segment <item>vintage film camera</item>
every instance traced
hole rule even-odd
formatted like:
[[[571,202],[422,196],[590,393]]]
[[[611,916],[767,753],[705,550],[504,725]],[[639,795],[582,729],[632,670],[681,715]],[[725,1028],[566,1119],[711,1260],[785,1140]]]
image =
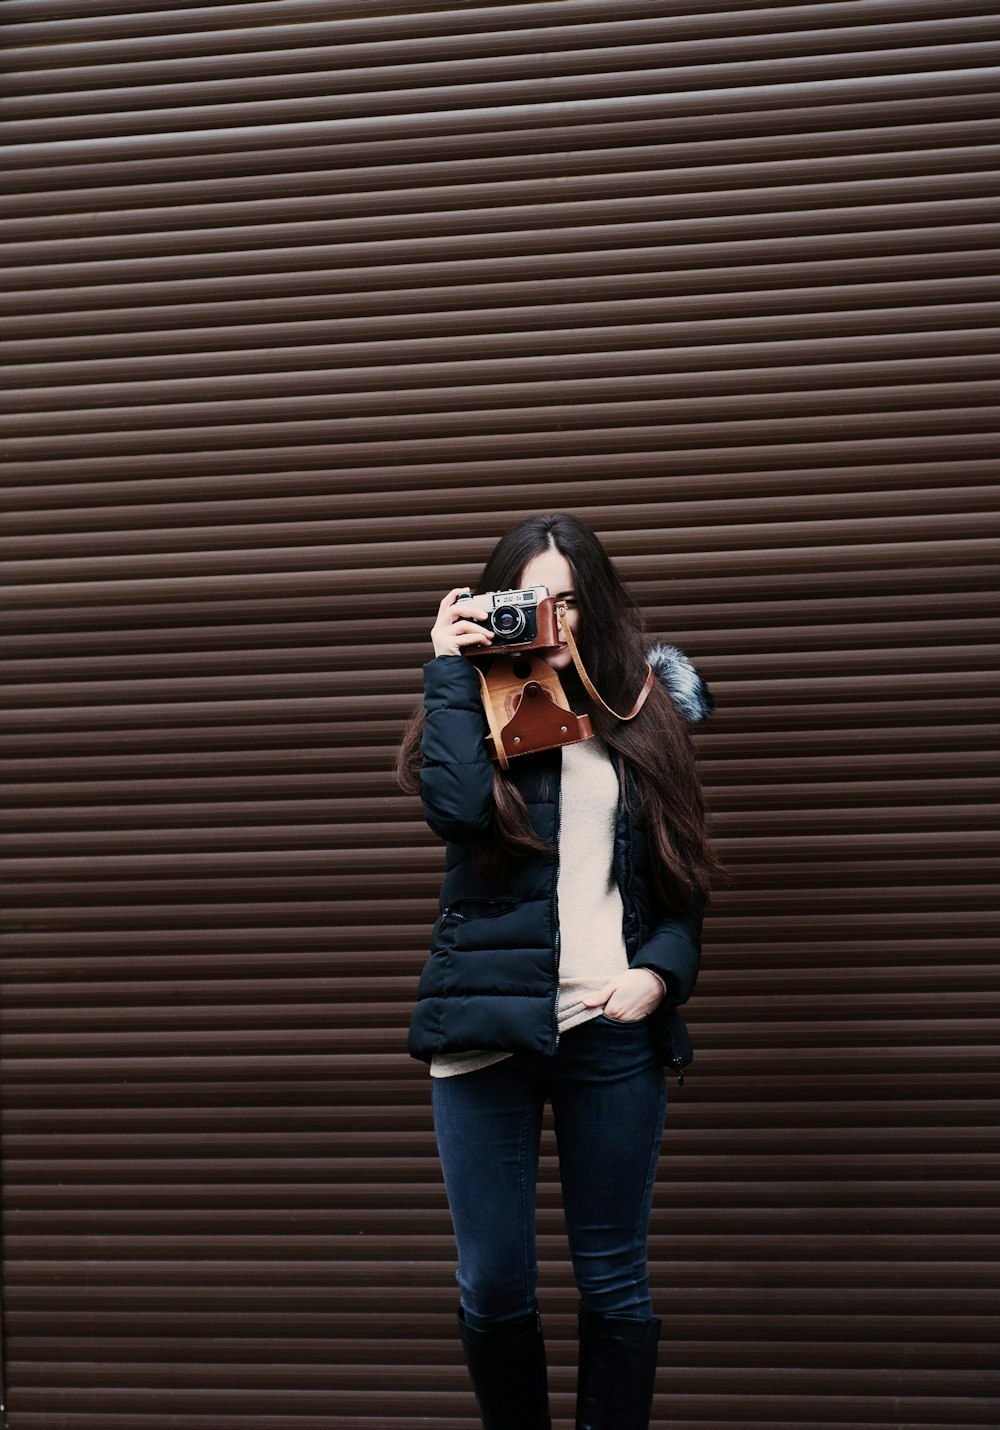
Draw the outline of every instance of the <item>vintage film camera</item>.
[[[469,597],[488,611],[487,619],[468,617],[471,622],[493,632],[494,638],[489,648],[490,653],[510,654],[555,648],[563,644],[556,613],[556,602],[545,585],[489,592],[473,597],[468,588],[458,598]],[[483,647],[465,647],[465,653],[471,656],[484,654]]]

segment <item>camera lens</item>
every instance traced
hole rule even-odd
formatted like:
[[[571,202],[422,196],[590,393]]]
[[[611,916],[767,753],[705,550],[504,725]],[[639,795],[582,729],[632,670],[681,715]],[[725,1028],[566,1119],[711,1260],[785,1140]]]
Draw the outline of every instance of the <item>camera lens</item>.
[[[523,613],[517,607],[502,606],[493,611],[491,617],[492,627],[497,634],[509,640],[514,638],[524,630],[526,625]]]

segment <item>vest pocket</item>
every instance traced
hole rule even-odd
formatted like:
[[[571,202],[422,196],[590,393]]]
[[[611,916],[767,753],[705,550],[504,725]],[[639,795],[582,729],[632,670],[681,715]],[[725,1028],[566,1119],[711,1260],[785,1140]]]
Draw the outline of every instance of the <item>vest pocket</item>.
[[[448,905],[446,911],[460,919],[475,917],[492,917],[514,908],[518,901],[513,897],[505,897],[485,898],[464,896],[455,899]]]
[[[442,929],[449,924],[456,924],[479,918],[497,917],[514,909],[518,903],[515,897],[480,898],[465,896],[452,900],[440,914],[435,926],[436,931]]]

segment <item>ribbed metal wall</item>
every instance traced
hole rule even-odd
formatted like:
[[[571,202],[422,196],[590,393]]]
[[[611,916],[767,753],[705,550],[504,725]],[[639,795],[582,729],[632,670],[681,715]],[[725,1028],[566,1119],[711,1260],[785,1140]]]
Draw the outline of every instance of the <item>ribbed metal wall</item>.
[[[454,1333],[453,1246],[430,1127],[427,1071],[405,1055],[405,1026],[435,911],[443,850],[388,773],[442,593],[474,576],[499,533],[522,514],[568,508],[595,525],[645,606],[652,632],[685,648],[713,685],[718,714],[696,739],[720,848],[736,877],[713,902],[690,1024],[698,1052],[682,1089],[673,1082],[652,1239],[655,1301],[666,1323],[655,1423],[659,1430],[941,1430],[996,1426],[998,1309],[997,635],[1000,22],[994,3],[638,4],[630,0],[454,7],[296,3],[177,7],[7,0],[3,124],[9,198],[2,226],[5,503],[3,1299],[11,1430],[344,1430],[476,1424]],[[570,1424],[574,1306],[548,1130],[540,1202],[543,1295],[559,1427]]]

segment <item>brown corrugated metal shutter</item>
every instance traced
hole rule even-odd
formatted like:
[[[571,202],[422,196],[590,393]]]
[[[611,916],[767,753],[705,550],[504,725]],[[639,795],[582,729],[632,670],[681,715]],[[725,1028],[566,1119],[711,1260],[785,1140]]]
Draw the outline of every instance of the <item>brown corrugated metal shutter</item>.
[[[996,661],[999,22],[993,2],[671,6],[625,1],[446,7],[287,3],[176,7],[7,0],[3,127],[10,196],[4,221],[5,670],[3,1240],[9,1430],[349,1430],[476,1423],[454,1333],[453,1247],[430,1128],[427,1071],[405,1055],[405,1027],[434,912],[443,851],[388,773],[441,594],[476,571],[505,525],[535,510],[572,509],[602,533],[658,633],[695,658],[719,699],[712,728],[696,736],[721,852],[736,874],[707,919],[704,970],[689,1013],[697,1060],[671,1099],[652,1238],[654,1298],[666,1324],[655,1426],[683,1430],[996,1426],[998,1308]],[[540,1205],[543,1289],[558,1426],[570,1424],[574,1308],[548,1131]]]

